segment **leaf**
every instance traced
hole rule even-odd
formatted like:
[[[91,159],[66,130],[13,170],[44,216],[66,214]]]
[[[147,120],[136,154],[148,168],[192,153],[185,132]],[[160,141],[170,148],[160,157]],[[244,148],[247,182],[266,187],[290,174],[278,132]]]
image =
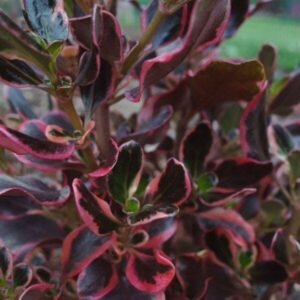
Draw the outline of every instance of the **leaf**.
[[[186,81],[191,90],[191,97],[194,107],[200,110],[210,108],[227,102],[240,101],[240,100],[249,101],[261,91],[261,82],[265,79],[264,70],[262,64],[256,60],[239,63],[234,63],[223,61],[214,61],[210,63],[205,67],[201,69],[195,74],[187,77]]]
[[[187,13],[187,6],[185,5],[174,13],[168,16],[164,19],[155,33],[151,40],[151,46],[155,49],[164,44],[172,41],[176,39],[182,32],[186,23]],[[142,11],[141,19],[142,21],[142,27],[143,31],[146,29],[153,17],[159,6],[159,0],[152,0],[146,9]]]
[[[289,152],[291,152],[295,147],[295,146],[293,142],[291,134],[289,133],[287,129],[278,124],[272,124],[273,132],[277,146],[279,147],[279,152],[285,156],[287,156]]]
[[[84,225],[82,225],[71,232],[64,240],[62,248],[62,254],[61,261],[63,273],[63,278],[70,278],[76,275],[80,272],[95,259],[100,256],[108,249],[111,247],[114,240],[114,236],[110,235],[96,235],[91,231]]]
[[[76,205],[80,215],[82,219],[92,232],[93,231],[96,235],[109,233],[115,230],[118,226],[119,221],[116,218],[112,213],[109,204],[102,199],[101,199],[94,194],[90,192],[80,180],[76,178],[73,182],[73,186],[75,197]]]
[[[169,124],[173,115],[173,108],[169,105],[167,106],[163,106],[157,113],[153,115],[150,119],[144,120],[138,125],[136,130],[132,133],[120,137],[121,142],[127,141],[132,139],[142,144],[152,144],[160,142],[165,136],[166,132],[169,128]]]
[[[219,164],[214,172],[218,175],[219,182],[218,186],[224,188],[237,189],[249,187],[252,187],[262,179],[271,174],[273,169],[272,163],[268,162],[261,162],[250,158],[244,157],[238,157],[234,158],[225,160]]]
[[[296,181],[299,177],[300,179],[300,152],[299,150],[295,150],[290,153],[289,153],[288,157],[288,161],[290,170],[290,174],[293,180]]]
[[[64,10],[63,4],[63,0],[22,0],[23,9],[23,13],[26,20],[31,29],[41,37],[49,43],[58,40],[66,40],[68,37],[68,18]]]
[[[285,85],[279,93],[271,102],[268,108],[269,113],[282,114],[290,113],[294,106],[300,103],[300,72],[299,72],[292,76],[291,76]]]
[[[27,264],[23,263],[19,263],[21,264],[16,265],[13,270],[13,277],[12,275],[13,281],[13,285],[15,288],[18,287],[23,287],[28,285],[32,279],[33,272],[32,271]]]
[[[287,271],[283,265],[275,261],[271,260],[266,260],[268,261],[262,261],[256,262],[256,263],[249,271],[252,281],[258,284],[274,284],[278,283],[283,282],[288,278],[288,274]]]
[[[224,33],[226,25],[228,21],[230,10],[230,0],[198,0],[194,4],[186,34],[182,40],[180,46],[155,58],[147,60],[143,63],[140,78],[139,89],[133,93],[127,95],[129,100],[136,102],[139,101],[141,94],[143,90],[164,77],[181,64],[184,60],[194,49],[203,50],[219,41]]]
[[[130,254],[126,267],[126,276],[130,283],[137,289],[146,292],[152,293],[156,293],[162,291],[169,285],[173,278],[175,274],[175,269],[172,263],[163,253],[158,250],[153,252],[153,255],[144,254],[140,252],[135,252],[135,254]]]
[[[190,194],[192,189],[191,184],[188,173],[183,164],[175,159],[170,159],[162,173],[153,179],[149,184],[146,190],[145,194],[145,198],[144,202],[147,203],[162,205],[166,206],[173,205],[179,205],[186,201]]]
[[[263,45],[259,52],[258,57],[258,58],[264,66],[266,77],[270,86],[273,80],[273,77],[277,63],[277,50],[274,45],[266,44],[264,45]]]
[[[73,153],[75,149],[73,144],[60,144],[56,143],[35,138],[20,132],[13,129],[8,128],[0,124],[0,144],[2,148],[8,149],[13,152],[20,155],[29,154],[33,155],[39,158],[52,159],[64,159],[70,157]]]
[[[34,248],[42,243],[56,240],[62,240],[64,235],[62,228],[53,220],[41,215],[34,214],[32,215],[27,215],[23,217],[13,220],[0,220],[0,234],[1,238],[7,247],[8,247],[17,255],[21,254]]]
[[[115,201],[125,207],[126,202],[130,199],[137,189],[138,185],[141,175],[143,164],[143,153],[141,148],[139,144],[133,141],[129,141],[121,146],[117,162],[108,177],[108,182],[109,192]]]
[[[9,59],[19,59],[23,60],[28,61],[34,64],[42,70],[47,71],[50,63],[50,57],[46,51],[28,34],[24,31],[6,15],[0,9],[0,54]]]
[[[13,268],[13,258],[11,253],[7,247],[2,246],[0,249],[0,278],[2,279],[6,279],[11,275]]]
[[[180,152],[180,160],[183,161],[186,166],[189,170],[193,178],[196,180],[203,170],[205,159],[209,153],[213,142],[213,138],[212,134],[211,129],[206,123],[201,123],[188,131],[183,139],[181,143]]]
[[[31,67],[25,63],[19,60],[9,60],[4,58],[0,55],[0,80],[6,84],[18,88],[32,86],[38,86],[42,84],[42,80],[41,76],[37,75],[35,71]]]
[[[111,65],[105,60],[101,60],[100,65],[100,71],[98,76],[92,84],[80,87],[81,94],[83,103],[85,108],[85,114],[87,119],[90,119],[93,114],[100,103],[105,100],[111,95],[114,84],[116,77],[115,71]]]
[[[54,286],[50,284],[41,283],[35,284],[34,284],[27,288],[21,295],[19,300],[33,300],[31,299],[40,300],[45,300],[45,295],[47,295],[47,291],[48,291],[55,287]]]
[[[240,121],[240,135],[241,147],[245,155],[249,156],[249,157],[264,161],[270,159],[269,149],[269,145],[267,131],[267,117],[265,111],[265,92],[261,92],[263,93],[257,95],[247,106],[242,115]]]
[[[34,202],[38,204],[46,206],[50,206],[61,205],[67,200],[70,195],[70,188],[67,186],[63,188],[58,189],[53,186],[54,182],[48,179],[48,181],[32,176],[19,176],[11,177],[1,173],[0,178],[0,196],[9,195],[16,195],[28,197]]]
[[[111,291],[118,283],[118,277],[113,265],[105,259],[100,257],[95,260],[84,269],[79,275],[77,282],[77,287],[79,295],[84,299],[99,299],[103,297]]]
[[[21,91],[15,88],[8,87],[4,87],[4,97],[8,102],[12,112],[16,113],[22,117],[24,119],[32,119],[37,118],[31,107],[31,106],[24,96]]]
[[[231,231],[234,237],[234,241],[238,244],[247,247],[248,243],[253,243],[255,240],[255,233],[253,228],[236,212],[232,210],[218,209],[214,209],[206,212],[202,212],[197,215],[197,222],[201,229],[206,231],[213,230],[217,228],[222,228]]]

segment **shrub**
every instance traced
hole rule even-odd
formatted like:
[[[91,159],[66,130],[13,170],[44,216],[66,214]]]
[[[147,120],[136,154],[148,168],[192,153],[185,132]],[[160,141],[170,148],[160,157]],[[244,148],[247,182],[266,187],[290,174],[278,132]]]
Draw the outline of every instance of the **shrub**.
[[[276,49],[270,45],[263,45],[257,60],[245,61],[241,59],[221,60],[218,56],[218,44],[233,35],[242,23],[268,1],[259,1],[251,7],[247,0],[198,0],[188,1],[154,0],[144,9],[135,0],[130,3],[140,12],[142,32],[138,42],[126,39],[116,16],[118,6],[115,0],[102,5],[82,0],[70,1],[22,0],[24,16],[30,30],[21,27],[0,10],[0,78],[5,83],[4,98],[9,107],[2,115],[0,127],[0,239],[1,299],[86,299],[276,299],[286,299],[291,296],[297,297],[299,278],[300,246],[298,241],[300,222],[299,191],[300,164],[299,139],[299,122],[294,118],[300,98],[300,76],[297,72],[280,78],[274,75],[276,64]],[[127,118],[123,111],[115,111],[115,104],[126,99],[133,102],[142,101],[141,109]],[[27,88],[45,91],[39,97],[37,106],[19,89]]]

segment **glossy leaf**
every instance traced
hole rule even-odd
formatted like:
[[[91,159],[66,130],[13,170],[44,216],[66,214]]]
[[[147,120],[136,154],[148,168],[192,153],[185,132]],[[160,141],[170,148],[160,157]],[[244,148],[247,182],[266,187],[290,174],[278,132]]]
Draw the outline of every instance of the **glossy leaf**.
[[[173,265],[169,259],[159,251],[156,251],[151,255],[140,253],[131,254],[129,257],[126,268],[126,276],[129,281],[133,286],[139,290],[146,292],[155,293],[159,292],[165,289],[169,284],[172,280],[175,274],[175,269]]]
[[[274,46],[269,44],[264,44],[266,45],[263,45],[259,52],[258,57],[258,58],[264,66],[266,76],[266,80],[267,78],[269,84],[271,84],[273,80],[273,76],[274,74],[277,62],[277,50]]]
[[[124,206],[126,202],[130,199],[137,189],[140,178],[143,165],[143,153],[140,145],[133,141],[129,141],[121,146],[117,162],[108,177],[108,183],[109,191],[114,200]]]
[[[68,19],[64,9],[62,0],[54,0],[50,1],[46,0],[22,0],[24,16],[31,29],[41,37],[50,43],[57,40],[66,40],[68,36]]]
[[[64,278],[68,278],[72,277],[76,275],[80,272],[95,259],[107,250],[112,245],[114,238],[112,235],[96,235],[85,226],[84,225],[77,228],[70,233],[65,239],[63,243],[62,250],[62,255],[61,260]]]
[[[180,158],[188,168],[191,174],[194,179],[198,178],[204,167],[205,159],[209,153],[213,142],[213,138],[211,130],[209,126],[205,123],[200,123],[200,124],[188,131],[183,139],[181,146],[180,153]]]
[[[77,208],[82,219],[89,228],[92,231],[96,234],[103,234],[111,232],[117,228],[119,222],[116,218],[112,213],[109,204],[95,195],[89,191],[86,187],[79,179],[75,179],[73,183],[73,187],[74,191]]]
[[[33,300],[31,299],[40,300],[45,300],[46,295],[47,291],[54,287],[52,286],[54,285],[47,284],[41,283],[43,284],[37,283],[39,284],[34,284],[27,288],[20,296],[20,300]]]
[[[133,101],[139,101],[142,91],[165,76],[179,66],[192,50],[197,48],[203,50],[209,46],[218,42],[221,38],[228,21],[230,10],[230,0],[200,0],[195,2],[191,15],[189,25],[185,36],[181,42],[179,47],[172,51],[168,51],[156,58],[146,60],[143,64],[140,77],[140,85],[137,91],[132,94],[128,94],[128,98]]]
[[[267,132],[267,117],[265,111],[265,92],[257,95],[248,105],[244,111],[241,117],[240,122],[240,133],[241,147],[244,153],[248,156],[262,161],[269,160],[270,155],[269,152],[269,146]]]
[[[84,299],[99,299],[103,297],[113,289],[117,285],[118,281],[118,277],[116,272],[114,269],[113,265],[109,262],[102,258],[97,258],[82,271],[79,275],[77,282],[77,286],[79,295]]]
[[[13,282],[14,287],[23,287],[29,284],[32,278],[32,271],[29,267],[29,266],[24,263],[20,263],[22,264],[19,264],[14,267],[12,276]]]

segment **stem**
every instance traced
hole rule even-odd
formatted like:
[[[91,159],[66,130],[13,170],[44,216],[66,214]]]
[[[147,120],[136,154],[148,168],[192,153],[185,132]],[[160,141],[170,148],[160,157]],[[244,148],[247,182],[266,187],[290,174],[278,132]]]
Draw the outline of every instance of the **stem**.
[[[131,51],[125,60],[121,72],[123,74],[127,74],[137,61],[138,61],[140,54],[145,48],[152,38],[156,32],[161,23],[165,18],[165,14],[158,10],[157,10],[149,25],[146,30],[137,44]]]
[[[108,159],[110,155],[110,132],[109,111],[109,107],[107,103],[103,102],[98,107],[95,114],[95,118],[96,126],[95,124],[96,132],[96,140],[102,159]]]
[[[70,100],[63,102],[62,107],[69,117],[74,129],[81,131],[79,132],[84,132],[84,129],[81,121],[74,107],[72,99],[68,99]],[[88,167],[89,170],[93,170],[97,168],[97,164],[92,150],[90,146],[87,146],[85,149],[81,150],[84,157],[87,163]]]

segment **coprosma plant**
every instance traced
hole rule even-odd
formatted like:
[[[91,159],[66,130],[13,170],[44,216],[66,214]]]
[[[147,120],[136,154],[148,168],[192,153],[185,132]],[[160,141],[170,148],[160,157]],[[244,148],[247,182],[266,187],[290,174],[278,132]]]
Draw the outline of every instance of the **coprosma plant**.
[[[126,38],[118,21],[117,15],[125,15],[117,0],[100,1],[68,0],[22,0],[25,23],[22,27],[0,10],[0,73],[6,105],[1,115],[0,132],[0,279],[0,299],[42,300],[46,299],[129,300],[166,299],[170,300],[275,299],[297,299],[300,280],[300,246],[299,242],[300,214],[299,180],[300,176],[300,124],[295,117],[285,118],[297,111],[296,105],[300,102],[300,73],[274,73],[276,65],[276,51],[272,45],[263,45],[256,60],[218,59],[218,47],[223,40],[231,37],[245,20],[270,1],[259,1],[254,5],[247,0],[152,0],[145,9],[135,0],[129,2],[140,15],[141,33],[138,42]],[[142,99],[140,109],[128,118],[114,105],[122,100],[138,102]],[[35,100],[27,99],[31,94],[21,92],[20,88],[29,88]],[[34,89],[45,91],[35,96]]]

